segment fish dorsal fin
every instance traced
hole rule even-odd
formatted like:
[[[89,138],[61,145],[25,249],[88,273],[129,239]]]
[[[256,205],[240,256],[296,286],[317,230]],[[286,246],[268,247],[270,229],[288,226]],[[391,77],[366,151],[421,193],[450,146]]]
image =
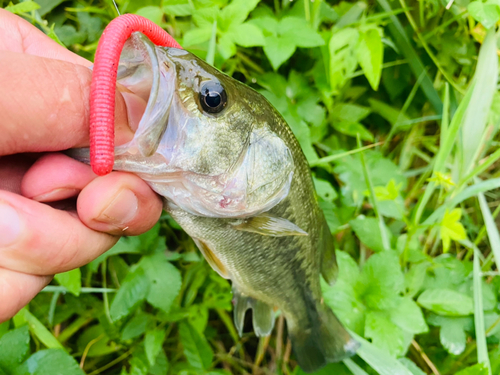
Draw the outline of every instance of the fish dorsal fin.
[[[263,214],[242,220],[236,220],[231,223],[235,229],[243,231],[252,232],[267,236],[279,237],[290,236],[306,236],[309,234],[296,225],[288,220],[268,213],[261,213]]]
[[[244,293],[239,292],[237,288],[233,286],[234,316],[234,320],[235,326],[240,336],[242,336],[246,311],[250,308],[252,309],[252,321],[255,334],[259,337],[267,336],[271,333],[274,327],[275,317],[273,308],[263,302],[243,294]]]
[[[321,269],[321,273],[325,280],[330,286],[334,284],[338,274],[338,268],[336,260],[334,241],[326,221],[324,221],[320,243],[322,255]]]
[[[193,239],[197,246],[200,250],[211,267],[221,276],[226,279],[230,279],[230,276],[226,269],[222,263],[210,249],[205,242],[198,239],[193,238]]]

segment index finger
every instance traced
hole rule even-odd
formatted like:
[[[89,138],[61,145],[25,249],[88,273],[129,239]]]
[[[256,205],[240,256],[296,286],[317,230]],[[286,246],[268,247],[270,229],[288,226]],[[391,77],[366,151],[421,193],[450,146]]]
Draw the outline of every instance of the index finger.
[[[11,52],[0,51],[0,83],[0,105],[2,136],[0,140],[0,155],[6,155],[27,152],[57,151],[75,147],[88,146],[89,103],[91,71],[84,66],[57,60]],[[130,140],[134,135],[128,124],[127,108],[122,95],[116,92],[115,126],[116,143],[120,144]],[[128,94],[127,100],[134,100],[132,95]]]

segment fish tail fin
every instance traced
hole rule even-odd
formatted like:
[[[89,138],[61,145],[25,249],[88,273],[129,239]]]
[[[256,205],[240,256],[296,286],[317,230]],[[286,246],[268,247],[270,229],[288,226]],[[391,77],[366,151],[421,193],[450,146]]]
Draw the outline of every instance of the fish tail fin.
[[[304,327],[301,321],[296,324],[288,325],[294,352],[300,366],[305,372],[314,372],[329,363],[334,362],[338,362],[355,354],[360,345],[357,341],[352,338],[331,310],[324,305],[318,303],[314,313],[310,314],[312,319],[308,327]]]

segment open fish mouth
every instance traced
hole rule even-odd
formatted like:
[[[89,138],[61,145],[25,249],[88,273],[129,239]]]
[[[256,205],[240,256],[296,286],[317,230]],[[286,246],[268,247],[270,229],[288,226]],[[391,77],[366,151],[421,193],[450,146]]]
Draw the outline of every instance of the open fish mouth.
[[[281,138],[267,126],[267,121],[253,116],[253,110],[260,104],[240,99],[241,90],[253,98],[257,94],[251,89],[218,71],[185,50],[155,46],[142,34],[134,33],[124,46],[120,59],[117,77],[117,82],[148,102],[132,141],[115,148],[114,170],[133,172],[144,180],[159,194],[188,212],[199,216],[223,218],[243,218],[257,215],[272,208],[288,195],[293,175],[294,163],[290,151]],[[227,102],[221,103],[216,111],[210,111],[200,97],[208,85],[230,96]],[[88,149],[70,151],[72,157],[88,163]]]

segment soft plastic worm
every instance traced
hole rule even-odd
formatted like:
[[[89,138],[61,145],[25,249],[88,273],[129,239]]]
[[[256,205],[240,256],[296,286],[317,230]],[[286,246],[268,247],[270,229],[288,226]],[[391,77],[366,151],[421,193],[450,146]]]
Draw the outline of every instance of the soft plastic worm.
[[[91,85],[90,108],[90,160],[93,171],[98,175],[106,175],[112,171],[114,162],[114,129],[115,95],[117,72],[120,55],[125,42],[133,32],[140,32],[146,35],[154,44],[167,47],[182,48],[167,32],[149,20],[140,16],[129,14],[124,14],[113,20],[105,29],[99,42],[96,53]]]

